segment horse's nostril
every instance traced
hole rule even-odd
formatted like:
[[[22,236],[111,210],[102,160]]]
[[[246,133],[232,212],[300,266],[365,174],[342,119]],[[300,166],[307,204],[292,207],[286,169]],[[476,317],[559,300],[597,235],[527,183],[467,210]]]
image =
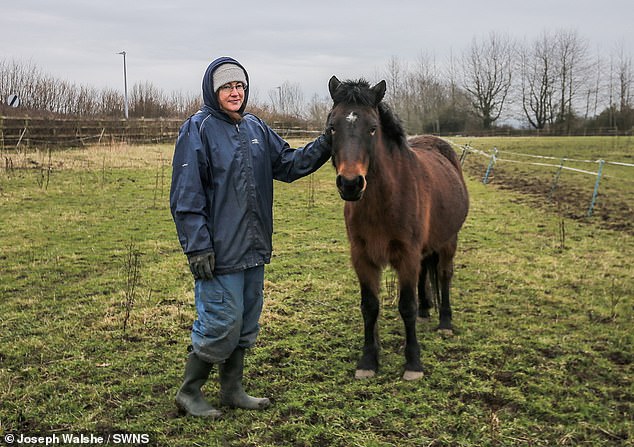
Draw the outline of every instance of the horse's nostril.
[[[336,178],[336,184],[339,189],[345,189],[349,191],[362,190],[365,186],[365,181],[364,176],[360,175],[351,179],[349,179],[339,174]]]

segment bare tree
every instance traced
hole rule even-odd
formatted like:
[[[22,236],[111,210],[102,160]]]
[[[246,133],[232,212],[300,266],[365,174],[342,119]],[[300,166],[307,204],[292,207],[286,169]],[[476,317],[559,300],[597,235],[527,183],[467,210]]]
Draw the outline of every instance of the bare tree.
[[[132,87],[130,97],[130,116],[141,117],[161,116],[165,111],[166,100],[162,91],[154,86],[150,81],[135,83]]]
[[[403,121],[408,133],[421,133],[449,131],[462,131],[467,121],[464,94],[455,84],[455,77],[446,75],[439,67],[433,57],[427,54],[421,54],[414,64],[407,65],[400,63],[397,58],[392,57],[386,66],[383,76],[388,82],[388,94],[386,100]]]
[[[569,132],[572,119],[574,115],[574,101],[581,90],[581,86],[585,82],[588,72],[589,65],[587,61],[587,44],[573,31],[559,31],[556,36],[557,71],[558,89],[558,108],[556,121],[564,126]]]
[[[286,81],[281,85],[269,91],[269,97],[275,111],[280,114],[296,117],[303,117],[304,113],[304,102],[302,90],[300,85],[296,83],[292,83]]]
[[[555,52],[555,44],[550,34],[545,33],[528,46],[521,49],[520,56],[520,66],[522,107],[527,120],[534,129],[544,129],[554,118],[553,98],[555,93],[556,83]]]
[[[383,75],[386,81],[387,87],[385,99],[388,103],[395,104],[399,103],[403,99],[402,96],[405,92],[403,77],[407,69],[396,56],[392,56],[387,64]]]
[[[311,100],[308,106],[308,118],[311,124],[317,128],[321,128],[325,125],[327,117],[331,107],[332,103],[331,99],[328,97],[319,97],[316,93]]]
[[[111,116],[120,116],[124,106],[123,102],[123,98],[119,91],[112,89],[104,89],[101,93],[99,99],[100,103],[98,108],[104,115]]]
[[[173,91],[167,99],[166,97],[168,103],[173,110],[173,114],[180,116],[189,116],[194,113],[200,108],[202,102],[202,98],[198,93],[197,95],[191,94],[185,94],[180,91]]]
[[[31,87],[41,75],[38,69],[31,63],[25,63],[14,60],[9,61],[4,61],[1,67],[2,73],[0,76],[0,87],[2,87],[3,97],[10,93],[19,96],[22,106],[30,107]]]
[[[82,85],[78,86],[68,81],[59,79],[44,73],[31,62],[10,61],[0,60],[0,94],[4,99],[10,94],[15,94],[20,98],[21,110],[26,110],[67,115],[81,115],[85,116],[98,115],[118,116],[123,108],[123,94],[113,89],[99,90],[93,87]],[[131,97],[132,113],[137,116],[153,117],[186,116],[192,113],[198,108],[200,101],[196,96],[186,96],[174,93],[170,97],[148,82],[133,85]]]
[[[599,101],[601,90],[601,85],[603,66],[603,61],[600,55],[598,55],[595,62],[589,67],[592,74],[588,76],[588,81],[586,84],[586,95],[584,120],[588,120],[592,116],[596,116],[598,113]]]
[[[499,35],[491,32],[487,38],[480,42],[474,38],[470,50],[463,55],[463,87],[469,93],[474,111],[481,121],[484,129],[489,129],[500,116],[502,112],[511,87],[513,68],[514,44],[508,37]]]
[[[632,61],[632,57],[626,54],[623,43],[620,43],[617,47],[615,56],[616,62],[617,91],[619,107],[620,112],[628,108],[632,108],[632,85],[634,85],[634,75]]]
[[[634,74],[632,70],[632,58],[625,53],[625,47],[620,42],[610,56],[610,71],[607,90],[608,96],[608,105],[603,114],[607,114],[607,125],[614,128],[619,128],[623,129],[630,128],[634,125],[634,107],[632,101],[632,86],[634,83]]]

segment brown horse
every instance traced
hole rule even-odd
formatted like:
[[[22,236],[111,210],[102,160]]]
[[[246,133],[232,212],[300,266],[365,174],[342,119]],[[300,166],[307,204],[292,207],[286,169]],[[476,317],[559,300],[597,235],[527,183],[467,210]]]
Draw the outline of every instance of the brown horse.
[[[458,158],[449,144],[434,136],[422,136],[408,140],[400,121],[382,101],[386,88],[385,80],[372,87],[364,80],[340,82],[334,75],[328,83],[333,103],[326,126],[332,137],[333,161],[337,175],[336,182],[341,198],[345,200],[344,215],[350,245],[352,262],[360,283],[362,313],[364,320],[364,343],[363,354],[357,365],[356,378],[372,377],[378,370],[378,327],[380,275],[389,263],[397,273],[399,281],[399,311],[405,326],[405,380],[412,380],[423,377],[419,345],[416,333],[417,309],[416,292],[418,288],[418,316],[429,317],[430,301],[425,285],[427,276],[439,302],[439,330],[452,332],[450,297],[450,285],[453,274],[453,261],[457,246],[457,235],[468,213],[468,195]]]

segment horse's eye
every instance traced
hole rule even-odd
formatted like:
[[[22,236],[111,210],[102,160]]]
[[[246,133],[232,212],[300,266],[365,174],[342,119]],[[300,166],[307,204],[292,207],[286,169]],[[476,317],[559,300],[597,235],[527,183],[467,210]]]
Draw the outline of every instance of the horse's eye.
[[[375,136],[374,135],[376,132],[377,128],[376,126],[372,126],[370,129],[370,132],[369,132],[371,136]]]

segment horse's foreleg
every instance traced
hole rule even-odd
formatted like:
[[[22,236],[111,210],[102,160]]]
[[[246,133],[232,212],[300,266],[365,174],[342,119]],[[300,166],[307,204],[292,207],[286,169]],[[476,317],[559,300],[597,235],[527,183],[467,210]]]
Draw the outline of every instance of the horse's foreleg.
[[[359,280],[361,292],[361,310],[364,322],[364,343],[362,356],[358,362],[355,377],[359,379],[372,377],[378,372],[379,362],[379,348],[378,327],[377,322],[379,314],[379,299],[380,279],[381,269],[370,260],[362,250],[358,249],[358,245],[352,245],[352,261]]]
[[[378,370],[379,364],[378,359],[379,351],[378,327],[377,323],[379,312],[379,304],[378,295],[371,286],[361,283],[361,309],[364,322],[364,344],[362,356],[358,362],[355,374],[355,378],[359,379],[373,377]]]
[[[423,376],[423,369],[420,360],[420,346],[417,339],[416,330],[417,307],[416,300],[415,288],[414,284],[409,283],[401,284],[399,307],[399,311],[404,322],[406,335],[405,350],[405,357],[406,361],[405,368],[405,372],[403,376],[404,380],[416,380]]]

